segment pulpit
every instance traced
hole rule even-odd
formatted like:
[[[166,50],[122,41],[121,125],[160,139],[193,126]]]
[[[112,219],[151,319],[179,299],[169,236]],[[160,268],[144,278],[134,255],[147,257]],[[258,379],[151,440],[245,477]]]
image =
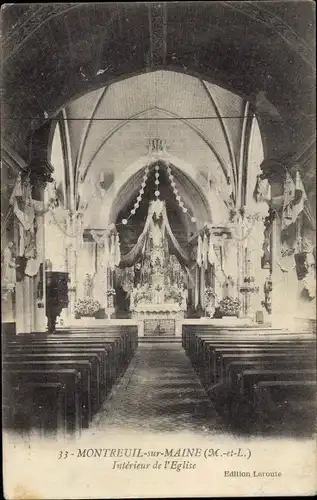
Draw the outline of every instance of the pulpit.
[[[56,272],[48,271],[45,273],[46,279],[46,314],[48,321],[47,328],[50,333],[54,333],[56,326],[56,319],[60,314],[63,308],[68,308],[68,273],[62,272]]]

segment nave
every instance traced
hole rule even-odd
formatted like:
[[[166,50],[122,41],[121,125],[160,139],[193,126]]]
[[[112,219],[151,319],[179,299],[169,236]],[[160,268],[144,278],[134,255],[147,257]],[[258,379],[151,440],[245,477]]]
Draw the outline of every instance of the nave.
[[[60,331],[54,335],[18,337],[7,341],[3,365],[5,394],[4,401],[4,426],[23,435],[36,431],[43,437],[86,436],[90,433],[124,430],[130,432],[169,433],[188,432],[193,435],[268,435],[308,437],[313,435],[316,416],[315,402],[316,384],[316,340],[314,334],[259,328],[219,328],[198,324],[183,326],[182,343],[163,336],[157,343],[149,337],[139,341],[136,327],[119,325],[105,328],[85,328]]]
[[[118,427],[118,422],[123,422],[125,429],[133,432],[143,430],[149,432],[164,432],[175,433],[185,431],[195,434],[221,432],[223,427],[212,403],[208,398],[206,393],[195,373],[180,343],[174,344],[161,342],[156,344],[148,343],[140,344],[126,372],[114,389],[112,397],[106,402],[94,421],[98,432]]]
[[[314,432],[315,416],[316,370],[314,361],[316,353],[314,336],[310,334],[296,334],[271,331],[259,338],[259,332],[231,331],[221,332],[197,325],[189,329],[183,326],[183,344],[160,343],[140,343],[126,372],[115,387],[110,399],[106,401],[94,422],[97,432],[118,429],[118,422],[124,422],[124,428],[132,432],[143,431],[153,433],[160,432],[168,433],[187,432],[193,435],[220,436],[286,436],[309,437]],[[211,367],[210,357],[218,352],[217,366]]]

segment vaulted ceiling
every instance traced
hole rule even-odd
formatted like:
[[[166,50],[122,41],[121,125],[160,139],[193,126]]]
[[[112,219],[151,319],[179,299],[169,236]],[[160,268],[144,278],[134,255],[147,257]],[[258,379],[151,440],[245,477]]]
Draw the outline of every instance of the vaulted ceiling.
[[[117,216],[136,196],[141,184],[144,166],[154,161],[149,154],[151,141],[158,138],[164,142],[164,157],[172,166],[179,192],[190,211],[203,221],[211,219],[210,211],[217,212],[220,219],[231,197],[234,201],[241,186],[241,152],[248,148],[251,136],[251,126],[253,114],[248,103],[239,96],[219,86],[186,74],[163,70],[157,70],[128,78],[91,92],[69,103],[62,111],[56,132],[58,138],[60,127],[66,134],[69,150],[68,163],[77,206],[89,204],[90,224],[96,224],[101,212],[103,221],[107,211],[111,210],[110,220],[115,221]],[[55,139],[51,161],[56,170],[63,161],[64,152]],[[261,140],[253,157],[255,176],[263,159]],[[64,177],[56,172],[59,181]]]
[[[92,92],[74,101],[66,107],[65,117],[68,122],[72,157],[74,163],[77,179],[83,181],[88,174],[103,172],[118,172],[142,156],[147,154],[149,141],[154,138],[159,138],[165,141],[170,154],[196,166],[198,170],[203,170],[213,164],[216,177],[217,171],[234,184],[237,177],[241,137],[245,108],[245,104],[241,98],[226,90],[188,75],[167,71],[157,71],[136,76]]]
[[[200,81],[213,83],[230,91],[249,101],[256,107],[261,96],[277,110],[281,120],[275,128],[271,126],[271,115],[259,117],[266,155],[278,154],[290,148],[295,149],[310,139],[314,132],[315,113],[314,92],[315,81],[314,62],[314,17],[313,4],[307,1],[297,2],[189,2],[37,4],[6,4],[3,10],[3,41],[2,62],[4,78],[3,99],[3,128],[6,141],[27,160],[29,153],[30,134],[50,121],[69,102],[95,89],[97,94],[90,94],[93,104],[109,84],[130,76],[160,69],[168,69],[199,77]],[[92,135],[82,151],[82,163],[89,164],[89,146],[93,152],[98,142],[94,133],[96,143],[91,143]],[[214,109],[206,89],[201,85],[199,93],[210,112]],[[158,102],[163,109],[154,111],[166,115],[165,102],[157,94]],[[176,99],[170,112],[180,113]],[[130,112],[138,109],[131,97]],[[100,101],[109,103],[106,90]],[[110,87],[109,93],[119,91],[119,87]],[[154,114],[153,103],[148,102],[145,107],[150,106]],[[228,166],[235,159],[228,158]]]

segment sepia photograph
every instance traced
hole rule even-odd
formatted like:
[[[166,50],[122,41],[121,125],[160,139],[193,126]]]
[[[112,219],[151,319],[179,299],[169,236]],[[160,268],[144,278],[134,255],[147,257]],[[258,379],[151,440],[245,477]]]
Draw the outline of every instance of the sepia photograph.
[[[315,3],[309,0],[256,1],[85,2],[63,3],[4,3],[1,9],[1,204],[2,419],[4,498],[29,500],[281,496],[311,496],[317,494],[316,449],[316,213]]]

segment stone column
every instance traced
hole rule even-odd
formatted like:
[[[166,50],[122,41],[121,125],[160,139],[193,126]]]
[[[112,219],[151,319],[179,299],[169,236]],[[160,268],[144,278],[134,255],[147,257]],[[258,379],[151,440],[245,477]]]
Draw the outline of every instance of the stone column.
[[[281,199],[278,195],[274,197],[274,188],[279,189],[280,186],[271,185],[272,193],[272,208],[276,211],[272,223],[271,246],[271,266],[272,288],[272,325],[277,327],[285,325],[286,316],[288,316],[290,312],[288,308],[288,295],[291,291],[285,289],[285,285],[283,273],[279,265],[281,258],[281,221],[278,215],[280,213],[281,205]]]
[[[45,303],[45,288],[44,265],[40,266],[36,276],[29,276],[23,273],[21,280],[17,282],[16,291],[16,330],[17,334],[36,332],[46,332]],[[53,168],[50,164],[43,159],[34,157],[31,161],[27,169],[23,174],[22,182],[30,182],[32,193],[32,201],[35,213],[35,220],[33,223],[36,229],[36,250],[39,261],[38,264],[44,264],[44,247],[45,243],[44,234],[44,191],[46,184],[53,181],[51,175]]]
[[[245,274],[245,229],[243,219],[243,209],[236,214],[235,223],[235,238],[237,239],[236,248],[237,252],[236,254],[237,266],[236,281],[235,285],[236,289],[236,295],[240,302],[240,307],[239,316],[244,316],[245,306],[245,297],[240,291],[241,286],[242,286]]]
[[[67,271],[69,274],[69,286],[68,290],[69,294],[68,317],[68,321],[72,321],[75,317],[75,305],[77,297],[77,251],[76,246],[77,242],[76,233],[76,218],[73,213],[69,212],[67,222],[67,242],[66,246],[67,262]]]
[[[44,204],[44,190],[41,191],[41,203],[38,205],[42,206],[42,213],[36,215],[37,233],[36,237],[37,243],[37,250],[40,254],[41,264],[38,273],[34,278],[33,287],[34,285],[34,304],[35,308],[34,315],[34,327],[36,332],[46,332],[47,320],[45,313],[45,264],[44,266],[45,258],[45,227]]]
[[[264,232],[263,216],[260,214],[255,214],[256,218],[253,225],[253,228],[248,241],[248,263],[249,267],[248,276],[254,278],[254,283],[251,283],[253,291],[248,294],[249,298],[249,307],[248,314],[254,321],[256,317],[256,312],[262,310],[262,306],[261,302],[263,301],[264,285],[265,281],[269,274],[270,270],[268,269],[262,269],[261,264],[261,260],[263,252]]]
[[[272,309],[272,327],[291,327],[296,316],[296,311],[298,306],[297,295],[298,283],[296,277],[294,281],[293,260],[283,262],[283,257],[281,249],[282,215],[284,192],[284,183],[287,170],[291,171],[292,165],[291,160],[287,157],[279,159],[270,159],[263,162],[261,167],[265,177],[269,180],[271,188],[271,208],[270,212],[271,226],[271,257],[270,268],[272,283],[272,291],[271,295]]]

